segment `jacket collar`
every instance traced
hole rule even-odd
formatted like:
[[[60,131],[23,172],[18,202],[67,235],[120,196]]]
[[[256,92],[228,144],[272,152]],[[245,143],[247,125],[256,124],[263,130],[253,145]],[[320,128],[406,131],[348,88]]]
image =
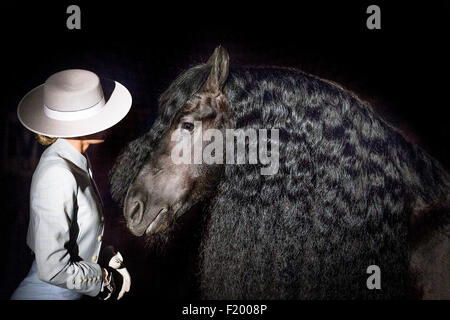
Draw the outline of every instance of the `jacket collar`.
[[[57,151],[60,156],[70,161],[85,172],[89,173],[89,164],[87,158],[82,154],[71,144],[67,140],[63,138],[58,138],[53,144]]]

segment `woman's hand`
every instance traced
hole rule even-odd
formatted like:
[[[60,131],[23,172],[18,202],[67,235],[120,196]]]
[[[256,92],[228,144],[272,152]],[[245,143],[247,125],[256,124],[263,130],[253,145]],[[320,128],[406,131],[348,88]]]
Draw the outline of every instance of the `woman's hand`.
[[[125,293],[130,291],[131,283],[131,278],[129,273],[123,262],[123,258],[120,253],[121,252],[117,252],[111,259],[109,263],[109,266],[117,271],[122,277],[122,283],[120,291],[117,298],[118,300],[122,298]]]
[[[108,300],[113,294],[116,290],[115,282],[113,277],[113,273],[112,272],[108,272],[106,268],[101,268],[103,281],[100,293],[99,292],[98,298],[102,300]]]
[[[102,267],[103,278],[108,281],[109,278],[114,279],[114,290],[120,289],[117,295],[117,300],[121,299],[125,293],[130,291],[131,283],[131,279],[130,275],[123,262],[123,258],[120,252],[116,252],[112,246],[108,246],[103,249],[100,258],[99,263]]]

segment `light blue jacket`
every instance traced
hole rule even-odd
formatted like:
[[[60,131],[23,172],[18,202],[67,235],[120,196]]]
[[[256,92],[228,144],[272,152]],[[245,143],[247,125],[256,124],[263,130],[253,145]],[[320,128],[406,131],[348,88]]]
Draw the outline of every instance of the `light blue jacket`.
[[[89,160],[77,150],[65,139],[60,138],[43,152],[38,165],[33,175],[30,194],[30,219],[27,237],[27,244],[35,254],[38,277],[45,282],[91,296],[95,296],[100,292],[102,281],[101,267],[97,264],[104,228],[101,200],[98,195],[98,190],[92,178]]]

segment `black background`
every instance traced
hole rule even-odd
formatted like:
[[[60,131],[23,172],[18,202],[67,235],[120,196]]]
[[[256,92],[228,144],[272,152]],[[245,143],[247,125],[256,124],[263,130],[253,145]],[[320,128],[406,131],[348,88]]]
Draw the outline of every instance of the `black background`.
[[[121,210],[110,198],[107,175],[122,147],[149,129],[156,114],[157,98],[177,75],[189,67],[205,61],[217,45],[221,44],[229,51],[232,65],[272,65],[292,67],[338,82],[372,104],[377,112],[403,132],[407,139],[423,147],[446,167],[450,168],[450,153],[447,142],[450,137],[447,114],[450,64],[449,60],[450,2],[442,0],[417,3],[393,1],[323,2],[244,1],[186,2],[108,2],[92,4],[86,1],[60,2],[54,4],[17,2],[12,5],[2,5],[0,24],[2,60],[1,120],[1,164],[0,286],[0,299],[7,299],[28,271],[32,258],[25,241],[28,218],[28,204],[31,176],[43,150],[15,117],[17,104],[25,94],[55,72],[71,68],[81,68],[95,71],[99,76],[117,80],[129,89],[133,97],[133,106],[126,118],[112,129],[111,137],[103,144],[90,147],[88,152],[93,163],[94,177],[100,188],[105,207],[106,225],[104,243],[113,244],[123,253],[133,277],[133,290],[125,299],[153,298],[182,299],[196,298],[195,279],[192,267],[198,240],[195,224],[185,230],[165,255],[143,249],[141,240],[130,235],[121,221]],[[66,7],[75,3],[81,7],[81,30],[67,30],[66,25]],[[372,3],[381,7],[381,30],[366,29],[367,8]]]

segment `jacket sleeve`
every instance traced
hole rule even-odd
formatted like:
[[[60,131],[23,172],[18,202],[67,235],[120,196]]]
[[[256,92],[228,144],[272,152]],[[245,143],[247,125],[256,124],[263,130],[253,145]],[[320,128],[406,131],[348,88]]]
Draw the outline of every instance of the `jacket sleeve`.
[[[52,166],[43,171],[33,186],[30,195],[30,218],[33,222],[29,231],[34,233],[34,252],[36,257],[38,276],[41,280],[57,286],[70,289],[91,296],[95,296],[100,292],[102,281],[102,274],[101,267],[96,263],[85,261],[71,255],[68,249],[76,245],[78,233],[77,216],[77,184],[74,176],[66,167]]]

